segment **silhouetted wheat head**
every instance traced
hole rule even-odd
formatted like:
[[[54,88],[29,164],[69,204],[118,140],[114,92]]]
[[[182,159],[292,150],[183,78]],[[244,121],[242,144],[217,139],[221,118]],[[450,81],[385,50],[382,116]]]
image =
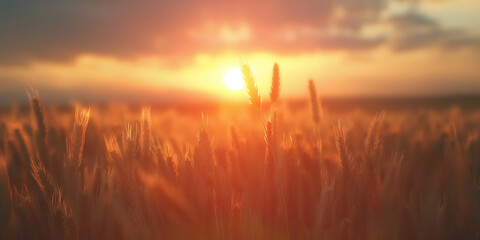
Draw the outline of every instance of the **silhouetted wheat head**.
[[[258,108],[259,110],[261,107],[261,101],[257,86],[254,79],[253,74],[249,66],[245,64],[246,65],[243,65],[241,70],[242,72],[248,94],[249,95],[251,104]]]
[[[270,94],[270,98],[272,102],[273,103],[277,102],[278,98],[279,98],[280,86],[280,82],[279,67],[277,63],[275,63],[273,69],[272,82]]]
[[[315,124],[319,124],[321,119],[320,116],[320,108],[318,100],[317,94],[313,80],[309,80],[308,85],[309,90],[310,94],[310,100],[312,111],[312,117]]]

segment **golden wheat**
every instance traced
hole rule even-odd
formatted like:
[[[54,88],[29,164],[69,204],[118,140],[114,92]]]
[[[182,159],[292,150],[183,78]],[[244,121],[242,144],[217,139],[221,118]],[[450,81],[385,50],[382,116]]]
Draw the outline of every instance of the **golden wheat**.
[[[147,108],[135,112],[134,121],[124,125],[117,124],[107,111],[121,111],[112,109],[91,114],[89,109],[75,108],[73,126],[66,128],[58,124],[61,114],[49,114],[51,126],[47,125],[46,110],[37,94],[30,98],[34,121],[28,116],[7,117],[0,123],[0,239],[304,239],[473,239],[479,234],[478,191],[480,153],[478,113],[473,112],[457,115],[432,109],[418,113],[413,110],[381,112],[376,115],[362,111],[323,115],[314,84],[309,82],[311,108],[301,108],[294,112],[286,106],[277,105],[263,128],[248,120],[258,118],[257,111],[241,118],[237,111],[229,118],[222,112],[209,114],[210,119],[188,120],[189,116],[179,114],[172,118]],[[260,96],[249,67],[244,65],[244,75],[251,103],[262,116]],[[307,124],[309,115],[313,115],[314,126]],[[157,134],[167,127],[171,134]],[[271,92],[275,90],[275,69]],[[199,122],[197,133],[191,131]],[[279,100],[271,95],[272,104]]]

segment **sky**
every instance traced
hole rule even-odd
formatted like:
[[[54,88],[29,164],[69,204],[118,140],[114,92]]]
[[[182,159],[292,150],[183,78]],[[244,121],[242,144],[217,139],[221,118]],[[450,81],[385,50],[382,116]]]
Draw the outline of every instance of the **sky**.
[[[261,92],[267,99],[274,62],[280,65],[281,93],[284,98],[307,97],[307,79],[314,79],[320,94],[324,96],[406,96],[480,93],[480,0],[327,0],[227,1],[223,0],[201,1],[186,0],[166,1],[0,1],[0,104],[26,100],[25,88],[38,88],[41,97],[49,101],[148,101],[165,102],[246,99],[244,91],[229,91],[224,82],[225,72],[246,63],[250,65]]]

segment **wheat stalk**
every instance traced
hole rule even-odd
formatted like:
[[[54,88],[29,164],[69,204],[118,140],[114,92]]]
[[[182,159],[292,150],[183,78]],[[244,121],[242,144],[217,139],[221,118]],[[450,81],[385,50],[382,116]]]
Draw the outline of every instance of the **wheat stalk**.
[[[279,97],[280,87],[280,82],[279,67],[277,63],[275,63],[273,69],[272,83],[271,87],[270,98],[272,103],[276,103]]]
[[[377,151],[380,146],[380,136],[383,124],[383,121],[385,117],[385,112],[381,110],[380,114],[379,112],[373,121],[372,121],[368,130],[367,135],[364,142],[365,150],[366,155],[369,157],[373,157],[373,156]]]
[[[34,95],[32,96],[31,97],[31,101],[32,107],[36,121],[38,137],[43,140],[46,140],[48,132],[48,130],[45,115],[45,111],[42,103],[38,96],[39,95]]]
[[[342,166],[343,170],[346,174],[350,173],[352,169],[351,162],[351,158],[348,152],[348,149],[345,135],[344,130],[341,125],[339,120],[337,127],[334,129],[335,141],[337,150]]]
[[[42,162],[46,168],[50,168],[50,155],[49,148],[47,142],[48,127],[47,126],[44,107],[39,97],[37,92],[33,92],[35,93],[29,94],[31,102],[33,112],[35,117],[37,128],[35,139],[36,141],[36,149],[38,153],[38,157]]]
[[[261,106],[261,99],[251,71],[250,67],[246,64],[245,63],[242,67],[242,73],[245,83],[247,90],[248,96],[249,94],[251,104],[255,106],[259,112],[263,127],[265,132],[266,132],[266,126],[265,121],[263,117]]]
[[[261,101],[257,86],[254,79],[253,75],[249,66],[245,64],[245,65],[242,66],[242,72],[244,80],[248,95],[249,95],[251,104],[258,108],[259,109],[261,109]]]
[[[150,154],[152,138],[151,140],[151,114],[150,107],[144,107],[142,110],[142,116],[140,128],[140,135],[141,133],[140,139],[141,143],[140,144],[141,152],[144,156],[148,156]]]
[[[77,106],[76,108],[74,126],[68,142],[67,143],[67,150],[70,163],[74,166],[75,170],[79,171],[83,171],[83,167],[85,164],[82,157],[85,138],[85,134],[87,127],[90,115],[90,109],[83,109]]]
[[[320,122],[320,111],[319,106],[316,89],[315,88],[314,82],[313,80],[309,80],[309,85],[310,99],[312,110],[312,117],[315,124],[318,125]]]

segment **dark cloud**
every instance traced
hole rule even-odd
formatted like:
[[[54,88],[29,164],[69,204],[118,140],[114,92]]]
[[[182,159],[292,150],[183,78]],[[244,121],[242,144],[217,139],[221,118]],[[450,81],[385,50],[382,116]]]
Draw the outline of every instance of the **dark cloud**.
[[[451,49],[463,48],[465,47],[474,48],[478,50],[480,50],[480,38],[474,37],[464,36],[466,37],[450,39],[446,44],[445,47]]]
[[[392,48],[398,51],[404,51],[416,49],[428,46],[437,45],[446,49],[454,49],[464,47],[472,47],[480,49],[480,38],[472,36],[465,30],[461,29],[446,29],[439,25],[435,20],[420,14],[414,11],[410,11],[400,15],[393,16],[386,21],[395,28],[393,29],[401,34],[391,41]]]
[[[237,1],[227,1],[215,0],[209,1],[178,0],[172,1],[125,2],[119,0],[114,3],[81,1],[75,2],[60,1],[52,2],[24,1],[0,1],[0,64],[14,64],[23,63],[33,60],[68,61],[80,54],[87,53],[122,58],[133,58],[145,55],[168,56],[187,56],[197,52],[215,52],[233,48],[241,51],[256,50],[291,53],[324,49],[342,49],[347,50],[372,48],[386,43],[385,37],[365,38],[356,33],[366,24],[373,23],[379,20],[380,13],[386,8],[387,0],[307,0],[255,1],[251,0]],[[436,23],[419,15],[412,14],[390,19],[390,24],[404,30],[413,26],[422,26],[430,29],[437,28]],[[234,32],[243,22],[249,26],[250,41],[222,41],[218,31],[224,24],[230,26]],[[285,29],[299,29],[303,27],[314,29],[315,34],[297,34],[294,40],[283,37],[288,33]],[[351,31],[349,35],[334,35],[321,32],[330,28]],[[204,26],[210,24],[214,26],[212,32],[205,31],[206,37],[199,36]],[[436,38],[435,34],[429,32],[423,38]],[[343,12],[341,17],[336,16],[337,12]]]
[[[409,11],[409,12],[399,15],[392,16],[388,21],[389,23],[399,30],[404,31],[416,31],[424,29],[431,30],[429,29],[434,29],[438,28],[438,26],[437,22],[432,19],[413,11]]]

